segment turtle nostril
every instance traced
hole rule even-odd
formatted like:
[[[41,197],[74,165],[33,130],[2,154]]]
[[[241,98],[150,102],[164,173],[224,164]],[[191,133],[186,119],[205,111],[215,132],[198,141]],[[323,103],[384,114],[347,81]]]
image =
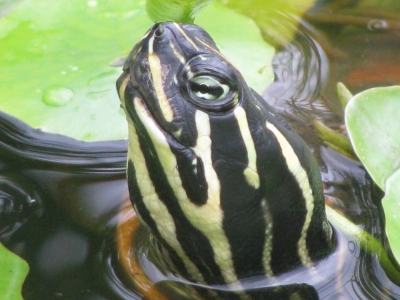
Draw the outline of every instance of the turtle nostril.
[[[164,28],[162,24],[157,24],[159,25],[155,28],[154,35],[157,37],[159,37],[163,35],[164,33]]]

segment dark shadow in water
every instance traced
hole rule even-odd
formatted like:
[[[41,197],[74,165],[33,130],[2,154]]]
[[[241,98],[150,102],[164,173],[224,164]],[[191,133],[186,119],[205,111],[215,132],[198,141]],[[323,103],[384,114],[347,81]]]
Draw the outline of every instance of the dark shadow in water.
[[[104,276],[95,270],[103,270],[102,254],[107,247],[114,251],[114,231],[120,206],[128,195],[125,177],[126,141],[94,142],[81,142],[64,136],[46,133],[33,129],[14,118],[3,113],[0,116],[0,197],[1,240],[7,247],[27,261],[31,268],[23,288],[24,299],[122,299],[110,287]]]

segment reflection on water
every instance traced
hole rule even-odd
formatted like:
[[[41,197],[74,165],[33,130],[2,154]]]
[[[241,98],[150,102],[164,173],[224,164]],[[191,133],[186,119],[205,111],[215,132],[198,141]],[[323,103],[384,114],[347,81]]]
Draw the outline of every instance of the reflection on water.
[[[270,99],[275,99],[275,103],[270,103],[276,107],[281,102],[278,100],[286,100],[291,99],[297,106],[302,105],[307,106],[317,98],[320,91],[326,83],[329,66],[326,55],[319,45],[312,40],[309,36],[302,33],[298,33],[293,42],[281,48],[276,54],[273,59],[272,64],[274,70],[275,78],[274,83],[270,85],[264,93],[264,97]]]
[[[30,272],[24,284],[23,295],[25,299],[141,299],[121,265],[117,252],[116,227],[120,219],[121,208],[129,201],[125,175],[126,141],[96,142],[90,143],[80,142],[58,135],[42,133],[5,114],[0,114],[0,239],[7,247],[27,261],[30,266]],[[334,115],[326,100],[334,98],[331,87],[340,75],[334,59],[328,59],[322,48],[306,35],[299,33],[294,42],[279,50],[273,62],[276,79],[263,95],[288,118],[310,144],[319,160],[328,204],[383,242],[390,255],[384,232],[384,223],[380,202],[381,194],[360,164],[320,145],[317,135],[309,128],[310,118],[318,118],[336,126],[340,125],[340,119]],[[318,263],[314,269],[299,268],[270,280],[260,276],[244,279],[242,285],[254,299],[286,299],[296,291],[300,299],[400,299],[400,288],[388,279],[378,261],[377,255],[364,250],[355,238],[337,230],[338,246],[334,253]],[[193,299],[195,295],[217,294],[223,299],[236,299],[237,295],[225,286],[207,286],[195,285],[178,278],[167,270],[156,243],[142,226],[137,232],[134,247],[142,268],[158,289],[171,299]]]
[[[59,297],[66,299],[117,299],[103,274],[104,264],[102,257],[109,249],[114,249],[114,230],[120,205],[127,197],[125,174],[126,141],[90,143],[80,142],[62,136],[47,134],[34,130],[12,118],[1,114],[0,150],[1,156],[0,168],[2,176],[0,179],[2,206],[0,219],[8,221],[1,224],[2,241],[6,246],[26,260],[30,266],[30,272],[24,284],[23,293],[25,299],[53,299]]]

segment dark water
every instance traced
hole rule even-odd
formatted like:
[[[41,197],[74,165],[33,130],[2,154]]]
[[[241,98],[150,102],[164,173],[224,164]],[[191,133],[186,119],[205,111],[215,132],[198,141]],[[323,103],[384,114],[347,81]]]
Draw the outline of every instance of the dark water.
[[[133,287],[118,259],[116,229],[121,208],[128,200],[128,195],[125,174],[126,141],[95,142],[87,143],[52,134],[42,133],[5,114],[0,114],[0,234],[1,242],[29,263],[30,271],[22,290],[24,299],[142,299]],[[341,27],[326,31],[334,51],[325,50],[306,34],[299,34],[294,42],[278,52],[273,62],[276,79],[263,95],[281,112],[300,133],[310,146],[319,160],[328,204],[346,216],[382,242],[390,256],[390,251],[384,232],[384,219],[380,202],[382,194],[359,163],[323,146],[311,124],[311,118],[316,118],[337,129],[344,122],[335,91],[336,81],[344,81],[355,93],[371,86],[388,84],[387,78],[379,82],[369,75],[368,69],[389,64],[391,58],[396,57],[399,42],[393,39],[393,33],[373,32],[367,28],[345,28]],[[389,280],[379,263],[377,256],[366,251],[357,240],[338,231],[338,249],[326,259],[320,262],[314,271],[300,268],[273,280],[257,277],[244,280],[243,285],[255,299],[286,299],[294,290],[307,299],[400,299],[400,288]],[[144,228],[139,228],[134,245],[143,268],[159,289],[172,299],[193,299],[190,284],[175,277],[171,272],[155,267],[164,265],[157,255],[156,246]],[[222,286],[208,287],[197,286],[196,290],[213,289],[223,298],[230,299],[232,293]],[[278,291],[270,286],[286,285]]]

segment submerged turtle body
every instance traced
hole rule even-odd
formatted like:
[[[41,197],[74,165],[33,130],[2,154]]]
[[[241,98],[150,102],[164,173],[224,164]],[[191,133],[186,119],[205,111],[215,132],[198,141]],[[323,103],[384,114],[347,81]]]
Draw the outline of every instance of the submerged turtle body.
[[[301,265],[311,267],[314,262],[324,257],[334,249],[336,241],[326,217],[319,170],[308,147],[283,119],[255,92],[247,86],[238,70],[222,55],[209,35],[198,26],[168,22],[154,25],[133,49],[124,66],[124,72],[116,82],[122,105],[126,112],[129,126],[129,139],[127,176],[132,204],[142,221],[157,239],[177,272],[187,279],[205,284],[237,283],[240,279],[253,275],[275,276]]]

